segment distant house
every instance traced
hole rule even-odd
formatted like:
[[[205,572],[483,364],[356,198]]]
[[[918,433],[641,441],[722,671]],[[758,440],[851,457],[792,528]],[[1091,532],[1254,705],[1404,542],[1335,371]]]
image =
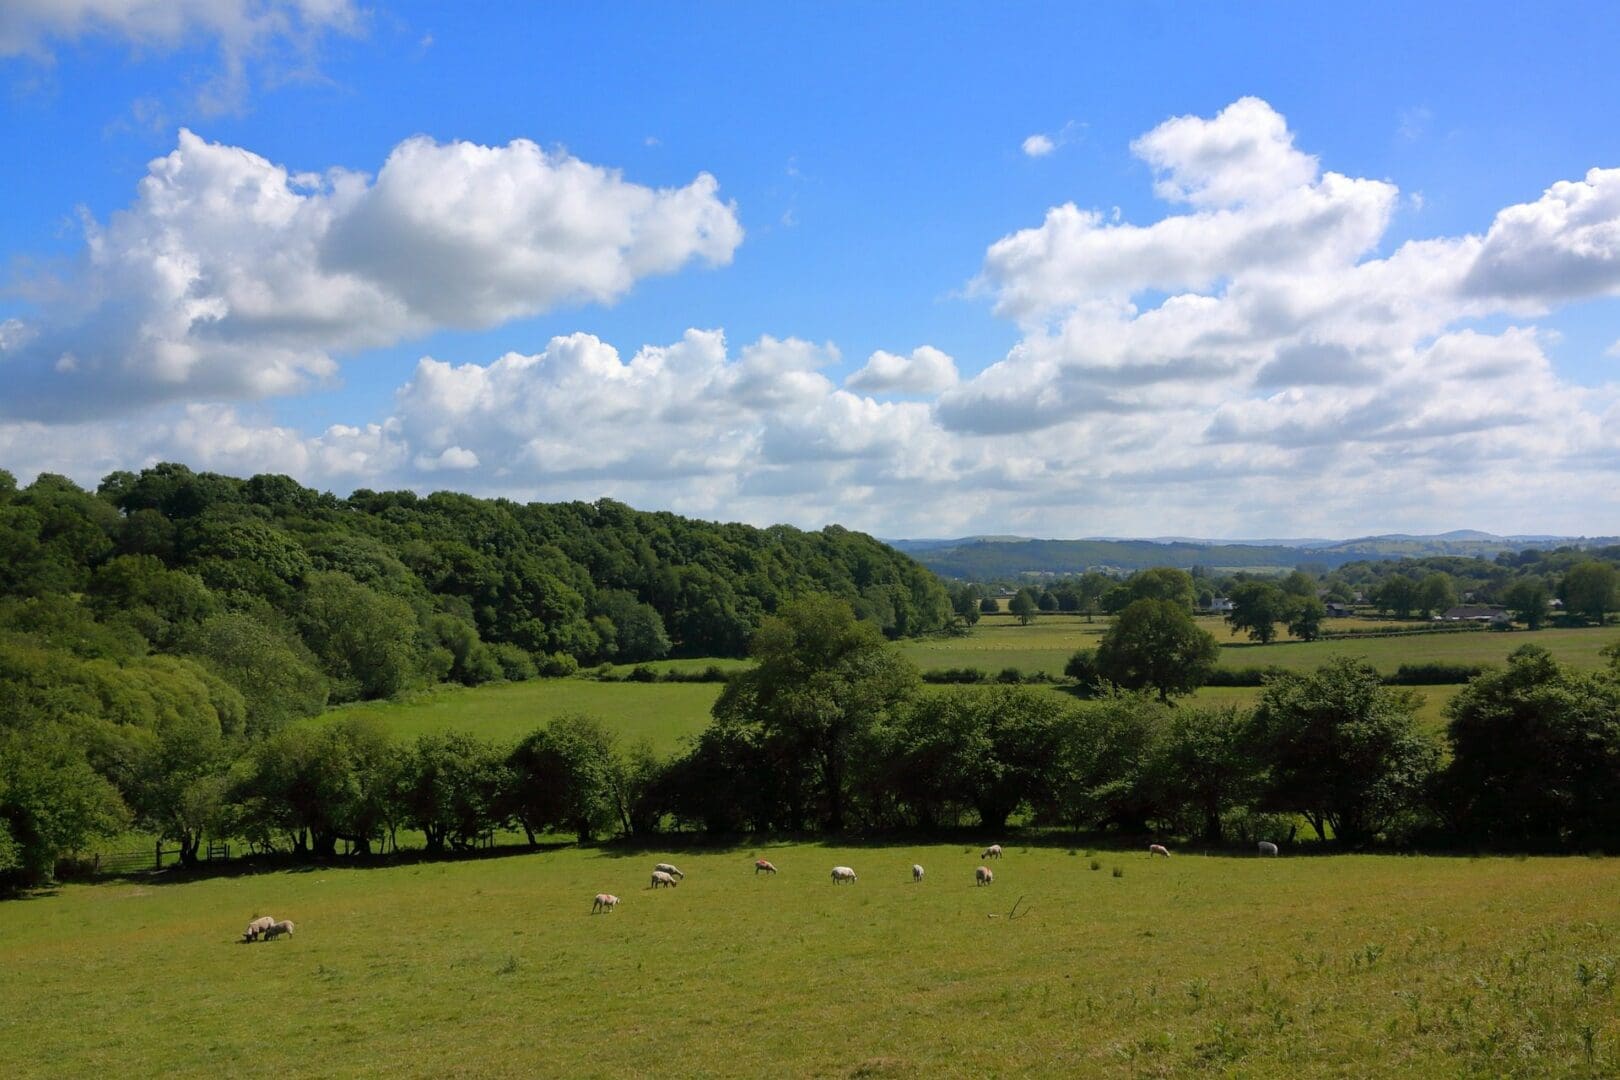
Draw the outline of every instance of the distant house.
[[[1548,601],[1547,608],[1553,611],[1562,611],[1565,605],[1561,599],[1553,598]]]
[[[1235,606],[1229,598],[1217,596],[1211,599],[1208,610],[1212,613],[1217,614],[1225,614],[1231,612]]]
[[[1325,605],[1325,612],[1328,617],[1342,618],[1352,616],[1352,609],[1348,606],[1342,603],[1334,601],[1328,601]]]
[[[1495,605],[1459,605],[1451,608],[1437,616],[1437,620],[1448,622],[1458,621],[1479,622],[1495,624],[1504,624],[1510,621],[1509,613],[1505,608]]]

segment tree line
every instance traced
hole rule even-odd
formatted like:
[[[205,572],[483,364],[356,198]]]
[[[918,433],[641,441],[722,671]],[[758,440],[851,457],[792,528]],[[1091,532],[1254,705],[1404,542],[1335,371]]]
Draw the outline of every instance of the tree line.
[[[550,831],[591,838],[646,835],[672,829],[717,833],[840,832],[975,826],[996,833],[1015,819],[1035,826],[1229,842],[1288,841],[1298,832],[1351,849],[1376,844],[1580,851],[1611,846],[1620,828],[1620,663],[1598,672],[1572,671],[1532,644],[1471,680],[1447,706],[1444,736],[1429,734],[1415,717],[1420,698],[1362,662],[1338,658],[1311,672],[1271,674],[1253,708],[1174,706],[1165,694],[1099,685],[1088,699],[1021,685],[924,688],[916,669],[843,599],[812,594],[787,603],[762,622],[750,645],[754,664],[730,676],[704,732],[679,753],[661,758],[644,743],[625,746],[597,718],[565,716],[508,745],[450,732],[401,742],[376,720],[337,714],[254,736],[240,695],[196,660],[157,656],[122,664],[83,658],[64,668],[42,647],[0,652],[23,721],[0,731],[0,866],[15,880],[39,880],[64,855],[131,823],[174,842],[189,861],[210,835],[315,857],[396,847],[402,829],[432,852],[470,848],[497,829],[521,830],[532,843]],[[1144,597],[1132,607],[1150,613],[1172,603]]]

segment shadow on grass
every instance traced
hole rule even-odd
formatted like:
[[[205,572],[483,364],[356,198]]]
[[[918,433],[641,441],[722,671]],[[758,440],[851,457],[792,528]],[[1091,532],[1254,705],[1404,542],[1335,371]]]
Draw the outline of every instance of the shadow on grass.
[[[385,869],[431,864],[497,860],[547,854],[574,847],[611,859],[674,858],[681,854],[736,854],[740,860],[766,856],[775,849],[802,847],[871,850],[924,847],[959,846],[966,856],[976,859],[988,844],[1000,844],[1009,856],[1029,850],[1064,851],[1072,857],[1149,857],[1148,844],[1167,841],[1157,833],[1083,832],[1011,827],[998,832],[971,827],[925,830],[900,830],[838,835],[818,833],[736,834],[672,833],[588,843],[549,839],[531,846],[520,842],[462,851],[432,852],[417,848],[379,854],[315,858],[288,853],[263,854],[149,871],[108,874],[82,880],[97,882],[134,882],[146,885],[175,885],[222,878],[250,877],[267,874],[305,874],[327,869]],[[1374,848],[1358,851],[1312,840],[1282,845],[1281,858],[1314,858],[1352,854],[1407,855],[1442,858],[1529,857],[1523,853],[1467,850]],[[1169,841],[1174,854],[1263,859],[1253,842],[1214,844]],[[56,887],[0,893],[4,899],[30,899],[55,896]],[[1544,852],[1575,857],[1588,853]]]

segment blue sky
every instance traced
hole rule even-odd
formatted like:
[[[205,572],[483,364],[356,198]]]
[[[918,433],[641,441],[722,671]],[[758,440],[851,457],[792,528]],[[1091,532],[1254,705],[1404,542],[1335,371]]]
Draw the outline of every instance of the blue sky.
[[[612,497],[709,517],[853,526],[886,535],[1325,535],[1457,528],[1597,534],[1617,532],[1612,480],[1620,438],[1613,369],[1620,340],[1620,98],[1612,55],[1620,18],[1612,6],[1566,6],[1555,20],[1512,7],[1370,6],[1349,15],[1284,6],[861,6],[633,5],[614,12],[310,0],[63,0],[0,12],[7,287],[0,313],[0,465],[25,478],[50,469],[92,484],[104,472],[170,458],[238,474],[282,470],[321,487],[445,487],[530,499]]]

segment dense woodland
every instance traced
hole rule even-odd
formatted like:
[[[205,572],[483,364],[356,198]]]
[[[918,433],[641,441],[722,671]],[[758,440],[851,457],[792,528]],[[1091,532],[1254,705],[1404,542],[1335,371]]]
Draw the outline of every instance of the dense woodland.
[[[819,532],[696,521],[612,503],[523,504],[454,494],[358,491],[345,500],[270,474],[244,480],[167,464],[109,475],[93,493],[59,476],[43,475],[24,488],[0,470],[0,869],[28,864],[37,872],[55,854],[131,819],[161,833],[179,788],[207,775],[219,787],[219,765],[333,703],[388,696],[445,681],[468,685],[572,672],[582,665],[682,656],[740,656],[762,618],[791,597],[811,593],[840,596],[877,632],[894,638],[941,629],[951,617],[947,595],[930,571],[868,537],[832,526]]]

